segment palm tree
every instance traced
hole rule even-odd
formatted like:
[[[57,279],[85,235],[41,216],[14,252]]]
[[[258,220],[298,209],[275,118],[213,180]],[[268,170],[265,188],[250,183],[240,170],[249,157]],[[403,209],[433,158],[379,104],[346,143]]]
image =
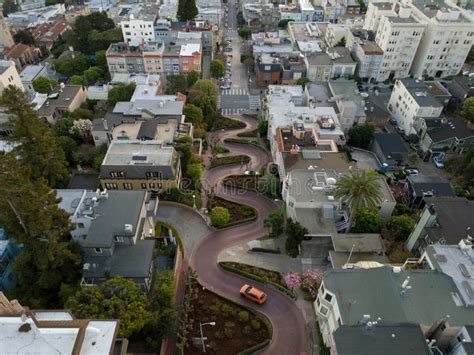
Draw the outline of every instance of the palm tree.
[[[359,210],[369,208],[376,208],[383,199],[383,196],[381,190],[381,186],[378,180],[379,178],[374,172],[368,171],[354,171],[349,174],[343,176],[339,178],[336,184],[336,189],[335,196],[350,207],[350,214],[348,228],[350,230],[355,213]]]

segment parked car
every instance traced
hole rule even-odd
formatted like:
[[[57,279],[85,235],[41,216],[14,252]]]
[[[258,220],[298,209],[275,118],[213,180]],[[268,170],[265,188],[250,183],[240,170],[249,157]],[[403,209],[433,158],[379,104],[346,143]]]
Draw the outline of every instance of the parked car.
[[[432,158],[434,163],[436,167],[441,169],[444,168],[444,163],[442,158],[439,157],[441,156],[436,155],[438,156],[433,156],[433,158]]]
[[[267,296],[263,291],[258,290],[258,289],[247,284],[246,284],[241,287],[240,292],[241,295],[259,304],[263,304],[266,300]]]
[[[402,135],[404,135],[405,132],[403,128],[401,128],[398,126],[396,126],[395,129],[397,132],[398,133]]]
[[[417,176],[419,173],[420,172],[416,169],[405,169],[404,171],[406,175],[408,175]]]
[[[396,124],[397,126],[397,122],[395,118],[390,118],[389,121],[391,124],[395,126]]]

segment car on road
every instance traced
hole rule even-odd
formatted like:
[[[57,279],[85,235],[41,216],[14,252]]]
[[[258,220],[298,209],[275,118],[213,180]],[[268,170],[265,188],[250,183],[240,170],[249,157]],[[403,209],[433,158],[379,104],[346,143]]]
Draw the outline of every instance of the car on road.
[[[437,156],[433,156],[433,159],[432,157],[434,163],[437,168],[442,169],[444,168],[444,163],[442,158],[439,157],[441,156],[435,155]]]
[[[397,125],[397,122],[395,118],[390,118],[389,120],[390,124],[395,125]]]
[[[231,86],[227,84],[223,84],[225,85],[221,85],[220,88],[220,89],[225,90],[231,89]]]
[[[259,304],[263,304],[266,301],[267,297],[266,293],[258,289],[247,284],[246,284],[242,286],[240,290],[240,294],[244,297],[249,299]]]
[[[404,171],[406,175],[417,176],[418,176],[419,172],[417,169],[405,169]]]

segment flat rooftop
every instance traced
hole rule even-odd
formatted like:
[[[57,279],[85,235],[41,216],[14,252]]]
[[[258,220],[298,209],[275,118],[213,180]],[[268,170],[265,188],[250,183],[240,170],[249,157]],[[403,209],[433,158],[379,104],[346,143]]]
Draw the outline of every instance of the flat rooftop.
[[[147,141],[131,140],[119,141],[112,141],[103,162],[103,165],[119,166],[124,165],[141,165],[170,166],[172,165],[174,148],[172,147],[164,146],[161,141],[157,141],[151,140]]]

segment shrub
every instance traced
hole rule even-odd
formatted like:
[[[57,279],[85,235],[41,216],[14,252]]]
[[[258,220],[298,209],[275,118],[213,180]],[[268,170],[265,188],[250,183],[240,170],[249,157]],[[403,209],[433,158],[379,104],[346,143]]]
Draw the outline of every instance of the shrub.
[[[245,325],[242,329],[242,333],[245,335],[249,335],[251,332],[251,327],[249,325]]]
[[[227,209],[223,207],[215,207],[211,210],[210,217],[212,225],[218,228],[222,228],[223,227],[229,222],[230,216],[228,209]]]
[[[258,319],[254,319],[251,321],[251,325],[254,330],[259,330],[261,327],[261,323]]]
[[[231,338],[234,336],[234,332],[235,333],[233,329],[228,327],[225,327],[224,329],[224,333],[227,338]]]
[[[249,319],[249,313],[246,311],[243,311],[239,312],[239,317],[242,322],[247,322]]]
[[[316,298],[320,284],[321,284],[323,276],[322,272],[318,270],[312,270],[304,273],[303,274],[301,280],[301,289],[309,293],[313,298],[313,299]]]

